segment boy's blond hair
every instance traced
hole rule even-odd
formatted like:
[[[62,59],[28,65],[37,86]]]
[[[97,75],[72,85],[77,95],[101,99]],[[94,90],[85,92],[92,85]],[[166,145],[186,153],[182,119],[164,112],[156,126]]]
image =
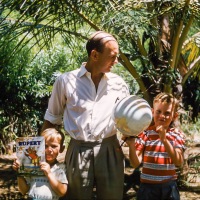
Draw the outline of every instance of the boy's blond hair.
[[[179,106],[179,102],[177,98],[175,98],[172,94],[168,93],[161,92],[163,93],[160,93],[154,98],[153,105],[158,102],[164,102],[168,104],[173,104],[174,112],[177,112]]]
[[[52,140],[56,138],[60,143],[60,146],[63,146],[64,144],[64,140],[65,138],[63,133],[59,131],[54,128],[47,128],[49,129],[45,129],[41,134],[41,136],[44,136],[45,140],[48,139]]]

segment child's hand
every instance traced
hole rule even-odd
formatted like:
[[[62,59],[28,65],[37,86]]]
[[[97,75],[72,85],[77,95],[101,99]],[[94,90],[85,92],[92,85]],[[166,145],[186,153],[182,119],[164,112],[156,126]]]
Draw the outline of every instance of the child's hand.
[[[18,170],[20,166],[20,164],[19,160],[18,160],[15,158],[12,166],[13,170],[18,171]]]
[[[160,139],[162,142],[166,140],[166,135],[167,129],[163,126],[161,125],[156,127],[156,131],[159,135]]]
[[[41,162],[40,165],[41,170],[43,171],[46,176],[50,173],[51,173],[50,169],[50,165],[46,162]]]
[[[128,137],[123,135],[121,139],[125,142],[126,142],[126,143],[130,148],[130,145],[133,145],[135,141],[135,138],[133,137]]]

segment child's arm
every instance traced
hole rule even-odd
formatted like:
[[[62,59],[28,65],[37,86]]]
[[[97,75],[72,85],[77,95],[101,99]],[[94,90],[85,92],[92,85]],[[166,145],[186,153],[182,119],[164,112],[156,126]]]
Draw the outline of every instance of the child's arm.
[[[17,178],[19,191],[23,194],[21,195],[24,195],[28,192],[30,188],[25,179],[23,176],[18,176]]]
[[[52,188],[57,195],[61,197],[65,195],[67,191],[67,184],[64,184],[57,180],[55,176],[51,173],[50,169],[50,165],[49,164],[45,162],[41,162],[40,164],[41,168],[44,172],[45,176],[47,177]]]
[[[132,168],[137,168],[140,164],[142,160],[142,152],[137,150],[136,151],[135,144],[135,138],[128,137],[126,138],[121,138],[124,139],[129,147],[129,156],[131,164],[134,167]]]
[[[174,165],[179,167],[182,166],[182,165],[184,161],[183,155],[183,151],[179,148],[174,148],[168,140],[167,141],[166,134],[166,128],[162,126],[158,126],[156,129],[156,130],[159,134],[160,139],[164,145],[167,152],[171,158],[174,164]]]
[[[29,191],[29,187],[30,188],[25,179],[23,176],[18,176],[17,178],[19,191],[24,195]],[[20,164],[18,160],[16,159],[15,159],[12,166],[13,170],[18,171]]]
[[[175,165],[176,166],[181,167],[184,161],[183,158],[183,152],[182,150],[178,148],[174,148],[168,140],[167,139],[163,141],[163,145],[164,144],[166,150],[173,161],[173,162]]]

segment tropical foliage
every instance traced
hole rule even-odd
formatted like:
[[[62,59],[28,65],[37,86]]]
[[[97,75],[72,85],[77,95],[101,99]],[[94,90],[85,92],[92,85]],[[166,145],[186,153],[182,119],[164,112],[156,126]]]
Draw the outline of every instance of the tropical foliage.
[[[52,83],[52,75],[59,70],[61,72],[66,71],[79,66],[86,58],[85,50],[83,50],[85,41],[90,33],[96,30],[104,30],[110,32],[118,39],[120,46],[120,62],[126,72],[130,73],[134,81],[128,80],[131,85],[137,82],[139,90],[134,92],[148,100],[150,105],[154,96],[161,91],[173,93],[178,97],[182,99],[184,108],[193,112],[191,116],[195,122],[198,116],[200,101],[200,63],[200,34],[199,30],[200,26],[200,3],[196,0],[175,0],[171,1],[165,0],[144,0],[140,1],[136,0],[104,0],[100,1],[92,0],[73,0],[69,1],[63,0],[59,1],[49,0],[2,0],[0,4],[0,32],[1,44],[0,48],[1,52],[5,51],[6,57],[2,55],[1,68],[1,76],[7,75],[2,80],[6,79],[6,88],[19,89],[17,99],[13,91],[13,96],[6,97],[3,105],[10,102],[10,99],[16,99],[16,103],[12,104],[7,111],[1,108],[1,113],[9,112],[17,114],[13,105],[15,105],[25,112],[32,109],[44,111],[39,101],[35,101],[34,97],[38,96],[46,104]],[[61,57],[49,56],[50,65],[47,60],[42,63],[37,59],[43,59],[39,56],[48,49],[54,48],[55,46],[62,45],[69,48],[65,50]],[[18,78],[16,83],[18,87],[13,87],[13,79],[9,70]],[[22,102],[29,101],[32,107],[26,108],[22,106]],[[17,62],[13,62],[13,58],[20,54],[20,52],[24,52]],[[65,59],[64,52],[67,54],[67,61],[57,63],[57,59],[62,61]],[[32,67],[27,65],[27,60],[33,60]],[[30,48],[31,56],[27,53]]]

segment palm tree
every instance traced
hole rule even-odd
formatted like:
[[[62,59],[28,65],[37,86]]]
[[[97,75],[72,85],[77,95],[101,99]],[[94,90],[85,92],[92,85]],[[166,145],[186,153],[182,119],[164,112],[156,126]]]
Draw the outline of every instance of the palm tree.
[[[188,80],[192,81],[195,80],[199,83],[200,76],[199,69],[200,56],[199,45],[200,32],[199,34],[200,5],[197,0],[176,0],[172,1],[162,0],[145,0],[141,1],[133,0],[104,0],[100,1],[92,0],[74,0],[70,1],[64,0],[59,1],[49,0],[2,0],[0,4],[1,17],[0,26],[1,39],[6,41],[21,38],[11,53],[11,55],[15,55],[18,50],[30,42],[33,48],[36,44],[40,49],[50,46],[56,36],[60,35],[70,48],[77,48],[76,44],[78,44],[87,39],[89,33],[95,30],[105,30],[115,35],[119,42],[120,46],[120,62],[130,73],[137,82],[140,89],[139,93],[147,100],[151,103],[154,96],[158,93],[162,91],[173,93],[179,97],[183,97],[185,89],[189,87]],[[193,92],[193,96],[198,89],[197,85]],[[199,105],[200,98],[195,98]],[[188,97],[183,99],[188,103]],[[198,116],[199,109],[195,117]]]

